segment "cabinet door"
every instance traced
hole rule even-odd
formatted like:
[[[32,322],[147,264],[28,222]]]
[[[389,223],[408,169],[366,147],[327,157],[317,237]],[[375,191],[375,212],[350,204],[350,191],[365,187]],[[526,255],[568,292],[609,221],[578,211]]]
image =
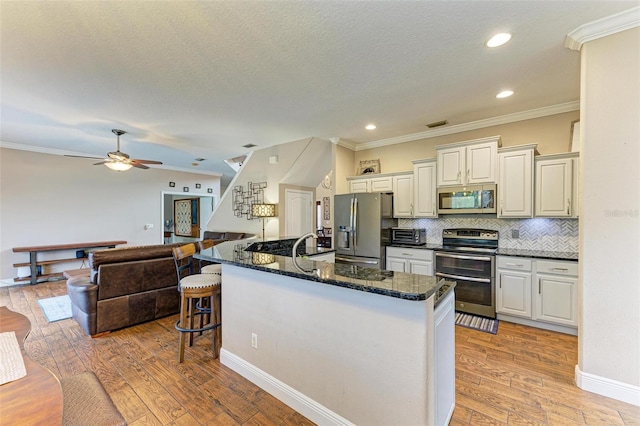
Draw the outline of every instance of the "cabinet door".
[[[499,160],[498,209],[498,217],[533,217],[533,150],[525,150],[523,151],[500,153],[498,156]]]
[[[370,192],[389,192],[393,191],[393,182],[392,177],[388,176],[390,177],[370,178]]]
[[[577,278],[542,274],[537,274],[538,288],[537,319],[563,325],[573,326],[577,326]]]
[[[436,198],[436,163],[435,162],[423,163],[414,165],[414,217],[437,217]]]
[[[394,198],[393,203],[394,217],[413,217],[413,175],[399,175],[397,176],[393,176],[393,186]]]
[[[433,262],[429,261],[410,260],[408,261],[409,267],[409,272],[413,274],[432,276],[434,275],[433,266]]]
[[[437,150],[437,186],[458,185],[463,184],[463,170],[466,170],[465,162],[466,160],[465,155],[466,151],[465,147],[460,147],[456,148],[449,148]]]
[[[499,270],[497,278],[496,307],[496,311],[500,313],[513,315],[522,317],[531,318],[532,314],[531,292],[532,276],[531,272],[524,272],[504,270]]]
[[[350,192],[351,193],[362,193],[369,192],[370,180],[368,179],[362,179],[360,180],[353,180],[349,182]]]
[[[387,257],[386,262],[386,269],[389,270],[397,272],[406,272],[406,266],[407,262],[403,259],[391,257]]]
[[[497,144],[493,142],[474,144],[466,147],[466,170],[461,170],[464,175],[462,181],[467,184],[496,183],[497,155]]]
[[[574,161],[570,158],[565,159],[547,160],[541,160],[536,163],[535,206],[535,216],[546,217],[571,217],[572,203],[573,173],[572,166]]]

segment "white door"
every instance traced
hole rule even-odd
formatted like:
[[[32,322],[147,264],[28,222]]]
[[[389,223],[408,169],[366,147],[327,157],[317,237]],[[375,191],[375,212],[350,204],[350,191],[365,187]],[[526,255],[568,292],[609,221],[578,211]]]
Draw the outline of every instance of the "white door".
[[[298,237],[310,232],[314,232],[314,216],[315,212],[313,207],[314,203],[314,195],[312,191],[296,189],[285,189],[285,214],[284,218],[285,228],[284,236],[289,237]]]

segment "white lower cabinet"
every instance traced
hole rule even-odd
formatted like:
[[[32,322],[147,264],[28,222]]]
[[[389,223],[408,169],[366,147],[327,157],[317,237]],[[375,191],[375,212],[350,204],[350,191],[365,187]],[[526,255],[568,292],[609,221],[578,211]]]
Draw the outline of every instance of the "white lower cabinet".
[[[532,326],[542,323],[546,323],[574,328],[578,327],[578,301],[577,296],[578,262],[534,259],[505,256],[497,256],[496,303],[496,311],[500,314],[533,320]]]
[[[416,249],[393,247],[387,247],[386,254],[386,269],[398,272],[402,272],[432,276],[434,271],[433,266],[433,250]]]
[[[532,305],[531,301],[532,293],[531,287],[532,281],[532,261],[528,259],[509,257],[498,257],[498,264],[496,300],[496,311],[502,313],[528,318],[532,318]]]
[[[547,261],[538,261],[536,270],[537,290],[536,319],[563,325],[578,327],[578,310],[577,287],[578,278],[577,263],[573,262]]]

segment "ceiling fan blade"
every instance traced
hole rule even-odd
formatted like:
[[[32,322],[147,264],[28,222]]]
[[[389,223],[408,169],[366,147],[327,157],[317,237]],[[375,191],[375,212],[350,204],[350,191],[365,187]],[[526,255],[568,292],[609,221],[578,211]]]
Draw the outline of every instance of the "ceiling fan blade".
[[[142,164],[134,162],[129,163],[134,167],[142,169],[148,169],[150,168]]]
[[[137,159],[133,159],[130,161],[140,164],[154,164],[159,165],[163,164],[162,162],[150,160]]]
[[[66,154],[63,156],[77,158],[94,159],[104,159],[104,157],[92,157],[86,156],[68,155]]]
[[[108,163],[110,163],[113,161],[111,160],[106,160],[96,163],[93,164],[95,165],[100,165]]]

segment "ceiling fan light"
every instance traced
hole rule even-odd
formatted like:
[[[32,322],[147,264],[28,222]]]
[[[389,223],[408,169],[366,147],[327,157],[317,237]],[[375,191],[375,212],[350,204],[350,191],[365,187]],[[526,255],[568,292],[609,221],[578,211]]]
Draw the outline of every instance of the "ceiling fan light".
[[[112,170],[117,171],[126,171],[128,170],[133,166],[130,164],[118,161],[114,161],[112,162],[106,162],[105,165]]]

